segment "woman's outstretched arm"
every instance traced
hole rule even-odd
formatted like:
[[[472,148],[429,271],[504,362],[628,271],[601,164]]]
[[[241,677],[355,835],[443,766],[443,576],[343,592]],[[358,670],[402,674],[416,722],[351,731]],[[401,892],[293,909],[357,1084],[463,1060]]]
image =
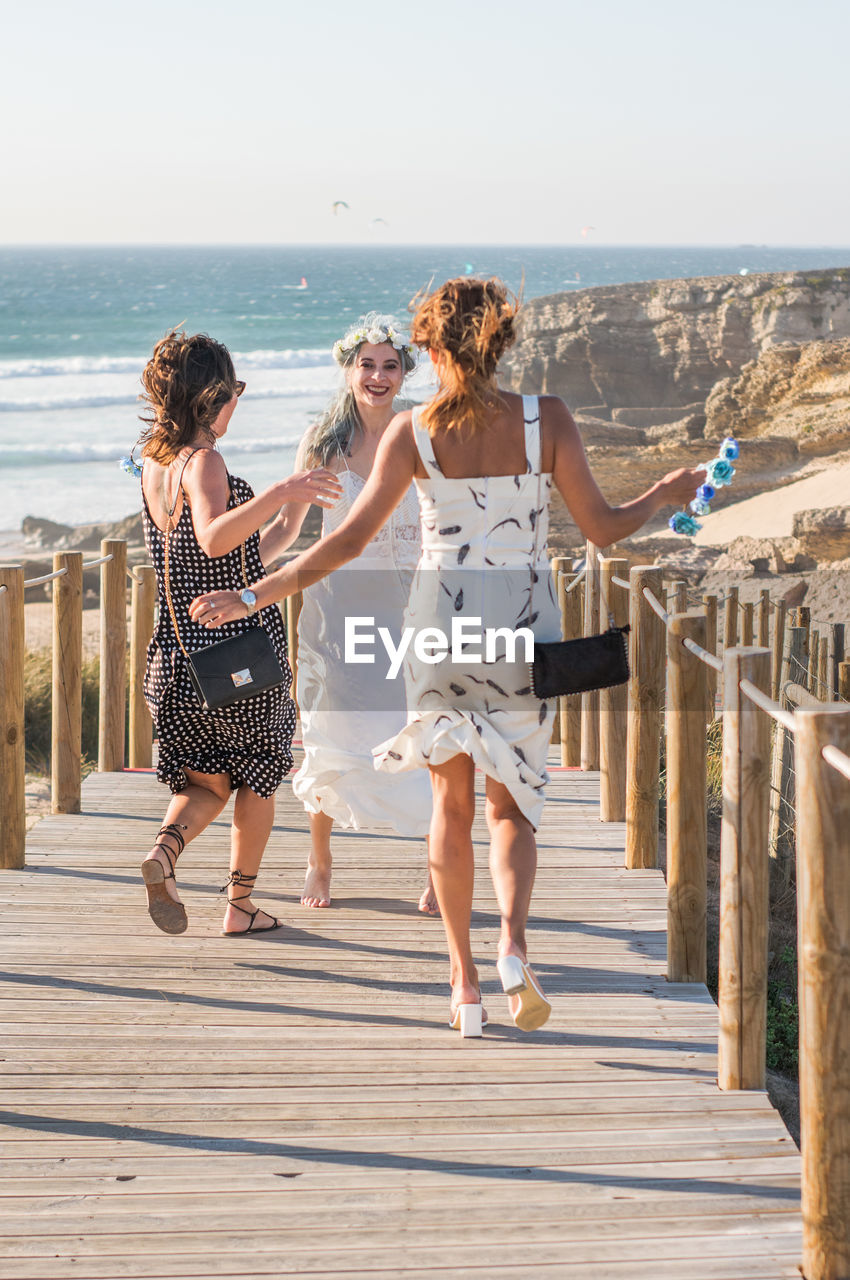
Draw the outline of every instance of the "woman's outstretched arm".
[[[191,508],[193,525],[198,542],[205,554],[212,558],[220,557],[233,550],[271,518],[286,504],[293,503],[331,507],[343,491],[338,480],[328,469],[320,468],[300,472],[274,484],[260,494],[228,511],[229,485],[227,471],[222,457],[212,450],[204,448],[197,452],[186,467],[182,483]]]
[[[410,424],[410,412],[406,411],[394,417],[381,440],[369,478],[347,517],[337,530],[320,540],[285,566],[251,586],[260,609],[311,585],[360,554],[387,520],[406,492],[414,476],[417,454]],[[190,605],[190,615],[209,629],[245,616],[246,608],[236,591],[212,591],[196,598]]]
[[[678,469],[667,474],[636,499],[615,507],[611,506],[600,491],[589,465],[579,431],[566,405],[557,397],[547,396],[540,399],[544,435],[554,443],[553,481],[566,503],[572,517],[585,537],[599,547],[605,547],[635,532],[660,509],[668,505],[681,505],[691,500],[705,477],[704,468]]]

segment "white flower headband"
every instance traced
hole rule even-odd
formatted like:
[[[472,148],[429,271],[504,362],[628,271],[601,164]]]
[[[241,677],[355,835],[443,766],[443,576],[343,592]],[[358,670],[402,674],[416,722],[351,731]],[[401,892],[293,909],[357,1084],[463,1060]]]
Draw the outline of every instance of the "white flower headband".
[[[410,356],[414,355],[410,339],[396,327],[394,319],[390,316],[382,315],[376,312],[370,312],[354,327],[347,332],[344,337],[336,342],[332,349],[333,358],[341,365],[345,363],[345,357],[365,342],[375,345],[389,343],[397,350],[406,352]]]

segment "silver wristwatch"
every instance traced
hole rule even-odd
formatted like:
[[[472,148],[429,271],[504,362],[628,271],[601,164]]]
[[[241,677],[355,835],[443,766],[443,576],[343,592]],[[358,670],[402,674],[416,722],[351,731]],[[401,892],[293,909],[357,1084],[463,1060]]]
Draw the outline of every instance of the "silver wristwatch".
[[[253,615],[257,609],[257,598],[255,592],[249,588],[245,588],[240,591],[240,599],[247,609],[247,616]]]

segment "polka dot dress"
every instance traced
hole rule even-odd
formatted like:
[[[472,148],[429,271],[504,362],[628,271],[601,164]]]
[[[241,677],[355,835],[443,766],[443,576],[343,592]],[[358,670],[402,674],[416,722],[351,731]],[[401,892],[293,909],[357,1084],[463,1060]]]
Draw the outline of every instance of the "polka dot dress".
[[[276,651],[285,677],[283,685],[216,711],[203,709],[189,678],[186,660],[175,635],[164,588],[164,535],[153,522],[143,494],[143,519],[147,548],[156,571],[159,597],[158,621],[147,653],[145,694],[159,740],[158,777],[176,794],[187,787],[186,768],[206,774],[228,773],[233,790],[245,784],[261,797],[271,797],[293,764],[291,745],[296,719],[295,706],[289,695],[291,675],[286,653],[286,637],[281,614],[276,604],[262,610],[262,622]],[[244,587],[240,547],[219,558],[208,558],[197,542],[188,505],[184,499],[180,517],[170,536],[169,559],[171,596],[183,643],[189,653],[259,625],[259,616],[223,625],[213,634],[189,618],[188,607],[194,596],[210,591]],[[250,584],[266,575],[259,551],[259,534],[254,532],[245,543],[247,577]],[[232,475],[228,510],[252,498],[254,493],[245,481]]]

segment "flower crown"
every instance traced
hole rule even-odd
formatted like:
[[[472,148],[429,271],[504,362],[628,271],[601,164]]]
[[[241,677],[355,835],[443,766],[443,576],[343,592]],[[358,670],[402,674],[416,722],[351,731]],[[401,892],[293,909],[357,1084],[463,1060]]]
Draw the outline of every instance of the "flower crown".
[[[410,339],[397,328],[393,318],[376,312],[370,312],[355,326],[350,329],[343,338],[334,343],[332,350],[333,358],[341,365],[345,363],[345,357],[365,342],[375,345],[389,343],[397,350],[406,352],[410,357],[414,353]]]

